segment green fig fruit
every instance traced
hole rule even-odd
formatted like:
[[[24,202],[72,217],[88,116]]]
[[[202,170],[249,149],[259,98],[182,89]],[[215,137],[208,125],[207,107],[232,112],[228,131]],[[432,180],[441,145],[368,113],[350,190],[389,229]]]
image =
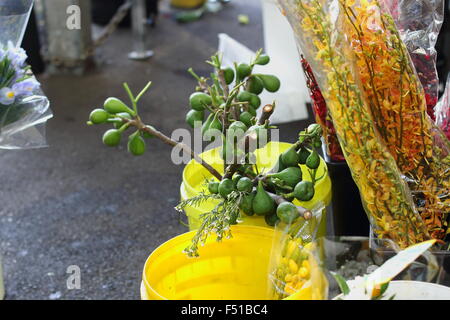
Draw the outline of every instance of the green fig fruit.
[[[242,63],[238,65],[237,70],[239,77],[242,80],[249,76],[252,72],[252,67],[249,65],[245,63]]]
[[[254,109],[258,109],[261,105],[261,100],[258,95],[254,94],[252,94],[249,103],[250,101],[250,106],[254,108]]]
[[[313,150],[313,151],[307,159],[306,162],[306,166],[311,169],[317,169],[320,165],[320,157],[316,150]]]
[[[102,109],[96,109],[92,111],[89,117],[89,120],[94,124],[101,124],[105,123],[110,117],[110,114],[106,111]]]
[[[290,167],[278,173],[274,174],[268,175],[270,177],[279,179],[286,183],[286,185],[291,187],[294,188],[301,180],[302,182],[302,173],[301,169],[297,166],[298,167]]]
[[[248,102],[250,106],[251,106],[255,109],[258,109],[261,105],[261,100],[258,95],[251,93],[247,91],[242,91],[238,94],[237,98],[239,102]]]
[[[231,68],[226,68],[222,70],[223,72],[224,78],[227,85],[229,85],[234,81],[235,75],[234,70]]]
[[[277,92],[280,88],[281,84],[279,78],[273,75],[263,75],[261,74],[257,76],[262,80],[262,81],[266,90],[270,92]]]
[[[269,215],[274,213],[276,209],[276,204],[272,197],[265,191],[262,181],[259,181],[257,189],[257,192],[253,201],[253,211],[254,211],[256,215],[261,216]]]
[[[235,121],[229,126],[228,133],[229,136],[242,137],[246,132],[248,128],[247,127],[243,122],[239,121]]]
[[[253,201],[255,197],[256,193],[257,192],[253,192],[249,194],[244,196],[241,201],[239,206],[242,211],[247,215],[249,216],[253,216],[254,215],[253,206]]]
[[[281,159],[283,163],[286,167],[298,167],[299,162],[299,158],[296,150],[295,147],[291,147],[286,151],[282,153],[281,158]]]
[[[267,65],[270,61],[270,57],[267,55],[263,55],[265,54],[258,56],[258,59],[256,59],[255,63],[259,65]]]
[[[238,191],[250,193],[253,189],[253,184],[252,180],[246,177],[243,177],[238,181],[236,186]]]
[[[266,224],[272,227],[275,227],[276,225],[280,220],[277,215],[276,213],[268,215],[265,216],[265,220]]]
[[[240,118],[239,118],[241,122],[245,124],[247,127],[251,127],[253,125],[252,120],[254,117],[250,112],[244,111],[246,112],[241,113]]]
[[[299,200],[300,201],[309,201],[313,199],[315,194],[314,184],[312,182],[308,181],[303,181],[299,183],[298,183],[295,188],[293,193],[294,193],[295,198]]]
[[[304,147],[300,147],[302,148],[297,152],[299,159],[299,164],[305,165],[307,160],[311,153],[309,150]]]
[[[187,113],[186,118],[186,122],[193,128],[195,128],[195,123],[202,122],[203,122],[204,118],[204,111],[191,110]]]
[[[254,108],[250,105],[247,106],[247,111],[254,117],[256,117],[257,113],[255,108]]]
[[[119,119],[116,120],[118,121],[114,121],[114,126],[116,129],[120,129],[125,123],[125,122]],[[129,113],[125,113],[125,112],[123,113],[117,113],[116,116],[117,116],[131,120],[132,118],[132,117]]]
[[[287,224],[290,224],[300,217],[300,215],[297,208],[293,203],[289,202],[285,202],[281,204],[280,204],[277,209],[277,215],[279,219],[283,222]]]
[[[251,93],[258,95],[262,93],[264,89],[264,84],[262,80],[257,76],[252,76],[249,81],[248,87],[248,91]]]
[[[241,91],[237,96],[237,100],[240,102],[250,102],[253,94],[247,91]]]
[[[274,167],[272,172],[276,172],[277,173],[282,171],[287,168],[283,163],[281,155],[280,155],[276,165]]]
[[[212,104],[212,97],[207,94],[200,92],[194,92],[190,97],[190,107],[195,110],[198,111],[203,111],[205,110],[205,106],[208,106]]]
[[[231,194],[235,189],[234,188],[234,183],[231,179],[225,178],[227,179],[223,179],[219,184],[218,191],[221,196],[226,199],[230,193]]]
[[[134,134],[130,136],[128,143],[128,151],[135,156],[139,156],[143,155],[146,151],[146,143],[144,139],[142,138],[140,134]]]
[[[234,187],[236,190],[237,184],[242,177],[239,173],[236,173],[234,174],[232,179],[234,184]]]
[[[218,194],[219,192],[219,182],[215,181],[212,181],[208,183],[208,189],[211,194]]]
[[[108,146],[113,147],[115,147],[119,145],[121,140],[122,135],[121,131],[120,131],[116,129],[111,129],[107,131],[106,131],[104,135],[103,136],[103,143]]]
[[[104,105],[104,109],[108,112],[114,114],[121,113],[126,112],[124,113],[134,114],[134,112],[124,103],[120,100],[116,98],[109,98],[105,101]]]

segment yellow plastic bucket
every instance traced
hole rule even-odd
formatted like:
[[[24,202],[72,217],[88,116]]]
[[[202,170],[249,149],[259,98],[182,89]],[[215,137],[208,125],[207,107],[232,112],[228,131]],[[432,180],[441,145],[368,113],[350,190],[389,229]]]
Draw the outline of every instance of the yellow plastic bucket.
[[[207,1],[205,0],[171,0],[171,5],[174,7],[185,9],[190,9],[198,7],[202,5]]]
[[[188,163],[183,172],[183,182],[180,188],[181,198],[183,200],[197,196],[201,191],[206,191],[205,186],[205,179],[211,179],[212,176],[204,167],[194,160]],[[305,202],[294,201],[294,203],[311,210],[315,208],[318,203],[322,202],[327,206],[330,204],[332,195],[331,190],[332,186],[325,161],[321,158],[321,163],[317,173],[317,177],[325,176],[317,182],[315,196],[311,201]],[[268,170],[275,166],[281,153],[289,149],[292,145],[287,143],[271,142],[265,147],[255,152],[259,170]],[[210,211],[218,204],[218,200],[211,200],[202,203],[199,207],[185,207],[185,213],[188,219],[190,231],[197,229],[201,224],[200,215]],[[201,154],[201,158],[210,164],[221,173],[223,172],[223,162],[220,156],[219,149],[213,149]],[[263,217],[255,216],[249,217],[242,213],[242,220],[241,224],[268,227]],[[326,236],[326,210],[324,210],[320,222],[318,236]],[[311,179],[306,167],[301,165],[303,173],[303,178],[310,181]]]
[[[143,300],[260,300],[267,299],[270,256],[274,235],[274,229],[251,226],[232,226],[232,238],[217,242],[215,237],[210,237],[204,246],[200,248],[200,258],[189,258],[182,252],[190,243],[196,232],[189,232],[174,238],[163,244],[152,253],[146,262],[143,273],[143,280],[141,288],[141,296]],[[309,287],[288,298],[298,300],[311,299],[311,289]]]

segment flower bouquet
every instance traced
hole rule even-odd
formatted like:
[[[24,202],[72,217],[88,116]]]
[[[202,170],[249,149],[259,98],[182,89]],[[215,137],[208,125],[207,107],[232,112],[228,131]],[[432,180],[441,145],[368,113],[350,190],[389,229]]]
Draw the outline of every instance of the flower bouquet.
[[[0,149],[35,148],[45,146],[45,139],[43,125],[52,116],[49,106],[49,102],[40,89],[40,85],[26,64],[27,55],[20,46],[26,27],[33,3],[31,0],[12,1],[6,0],[0,6]]]
[[[343,151],[359,189],[367,214],[378,236],[390,238],[403,248],[433,237],[443,241],[447,235],[449,206],[449,143],[427,114],[426,96],[408,52],[389,10],[382,1],[326,0],[279,0],[292,25],[303,53],[311,65],[325,99]]]

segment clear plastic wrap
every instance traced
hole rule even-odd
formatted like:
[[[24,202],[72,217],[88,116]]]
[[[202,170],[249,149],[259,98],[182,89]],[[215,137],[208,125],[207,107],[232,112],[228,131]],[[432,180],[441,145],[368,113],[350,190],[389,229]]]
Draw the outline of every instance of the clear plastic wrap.
[[[291,299],[300,300],[321,300],[326,299],[327,289],[327,281],[323,278],[323,274],[314,254],[311,250],[317,237],[318,227],[320,225],[325,206],[323,203],[318,203],[312,212],[313,219],[309,220],[305,220],[300,218],[289,224],[280,222],[276,225],[271,257],[269,276],[269,286],[268,299],[273,300]]]
[[[439,82],[436,66],[437,53],[435,47],[440,30],[443,22],[444,14],[444,0],[382,0],[386,7],[390,11],[399,30],[402,39],[406,45],[425,91],[425,95],[428,115],[434,120],[435,118],[435,107],[438,100]],[[317,85],[313,74],[307,61],[303,57],[302,65],[305,72],[313,103],[313,109],[316,117],[316,121],[322,126],[327,147],[328,156],[334,161],[343,161],[344,158],[338,142],[333,124],[328,114],[325,101]]]
[[[445,0],[382,0],[386,5],[392,14],[402,39],[408,49],[426,94],[427,110],[430,117],[435,120],[435,107],[438,101],[439,85],[438,73],[436,68],[437,54],[435,47],[443,23]]]
[[[440,99],[436,107],[436,123],[444,132],[450,141],[450,74],[447,80],[446,87],[444,93]]]
[[[448,173],[450,169],[448,157],[450,153],[450,146],[427,112],[427,99],[406,48],[389,12],[382,4],[372,1],[367,4],[353,5],[343,2],[342,9],[347,21],[345,33],[351,39],[350,47],[356,62],[355,70],[359,75],[361,87],[382,140],[388,148],[410,188],[415,203],[431,235],[437,239],[445,239],[447,228],[446,224],[450,207],[450,193]],[[352,12],[359,10],[360,15],[355,17]],[[364,36],[376,32],[374,36]]]
[[[304,57],[302,56],[301,61],[307,84],[308,89],[309,89],[312,102],[312,106],[316,121],[322,128],[327,154],[332,161],[337,162],[341,162],[346,161],[337,137],[335,128],[327,108],[326,102],[321,92],[311,68],[311,67]]]
[[[12,149],[37,148],[46,146],[45,135],[45,123],[52,115],[49,101],[40,89],[40,85],[25,62],[27,58],[25,51],[19,47],[22,40],[33,4],[33,0],[5,0],[0,5],[0,149]]]
[[[404,247],[429,239],[430,235],[426,226],[413,199],[411,191],[405,181],[405,176],[398,168],[395,155],[390,153],[383,140],[375,121],[377,115],[372,114],[372,102],[366,95],[364,81],[360,81],[360,72],[367,62],[362,63],[354,50],[365,51],[365,47],[356,47],[358,43],[367,44],[352,37],[354,28],[369,28],[359,32],[369,44],[374,44],[372,49],[376,50],[380,44],[380,40],[395,41],[398,50],[406,50],[400,39],[393,34],[385,32],[385,27],[392,31],[396,30],[392,18],[380,25],[379,18],[388,19],[389,15],[385,13],[381,14],[377,1],[331,0],[278,0],[295,31],[298,42],[307,60],[311,65],[333,120],[342,149],[355,181],[360,190],[362,200],[370,221],[379,237],[386,237],[395,241],[399,246]],[[379,68],[389,64],[393,66],[390,72],[381,78],[389,88],[393,79],[389,78],[397,67],[394,59],[398,56],[393,55],[389,61],[384,61],[381,57],[374,59],[373,72],[380,76],[382,72]],[[402,61],[409,68],[401,71],[412,83],[411,91],[422,107],[420,96],[423,90],[414,80],[415,72],[410,68],[409,59],[406,52]],[[363,19],[363,23],[355,21],[356,17]],[[379,50],[386,49],[386,45],[382,44]],[[421,113],[414,113],[415,118]],[[397,128],[400,123],[394,123]]]

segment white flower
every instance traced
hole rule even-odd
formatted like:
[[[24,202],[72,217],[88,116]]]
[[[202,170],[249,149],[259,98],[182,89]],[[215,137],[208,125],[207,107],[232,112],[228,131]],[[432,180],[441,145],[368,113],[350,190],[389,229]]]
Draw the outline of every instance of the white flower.
[[[5,88],[0,89],[0,104],[5,105],[10,105],[13,103],[14,103],[16,97],[16,93],[10,88],[5,87]]]

